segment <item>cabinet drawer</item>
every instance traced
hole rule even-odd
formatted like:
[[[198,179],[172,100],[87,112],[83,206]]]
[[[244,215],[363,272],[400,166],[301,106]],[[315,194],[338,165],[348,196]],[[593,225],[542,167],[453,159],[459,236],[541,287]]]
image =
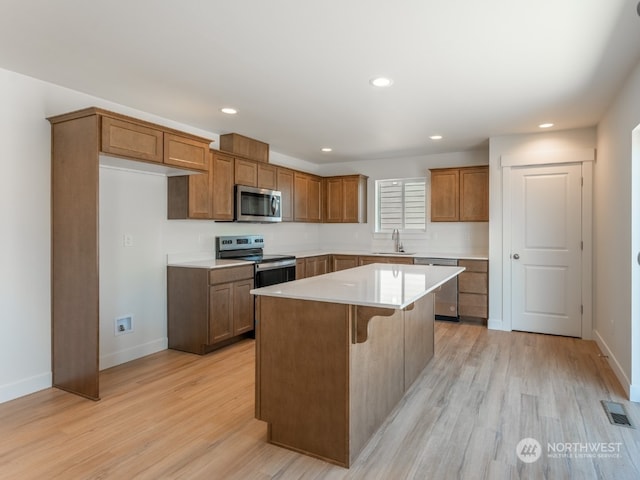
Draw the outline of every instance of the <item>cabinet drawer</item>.
[[[484,260],[458,260],[458,266],[466,268],[466,272],[488,272],[488,261]]]
[[[458,300],[459,300],[458,309],[459,316],[469,316],[474,317],[487,318],[488,307],[487,306],[487,296],[481,294],[463,293],[459,293]]]
[[[209,145],[203,142],[173,134],[164,133],[164,163],[170,165],[205,171],[209,171]]]
[[[254,276],[254,265],[246,265],[246,266],[212,269],[209,273],[209,284],[211,285],[223,283],[227,283],[245,279],[252,279]]]
[[[459,275],[458,280],[459,292],[471,293],[486,294],[488,293],[487,274],[478,272],[469,272],[465,271]]]
[[[102,117],[102,121],[101,150],[106,153],[147,161],[162,163],[163,159],[163,132],[149,127],[130,122],[108,117]]]

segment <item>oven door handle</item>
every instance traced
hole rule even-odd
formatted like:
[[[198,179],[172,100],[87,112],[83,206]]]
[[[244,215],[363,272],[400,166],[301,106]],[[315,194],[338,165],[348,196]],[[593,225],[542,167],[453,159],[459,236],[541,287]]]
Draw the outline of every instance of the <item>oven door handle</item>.
[[[282,261],[277,261],[259,264],[255,264],[255,268],[256,272],[271,270],[283,268],[288,267],[295,267],[296,264],[295,261],[289,260],[280,260]]]

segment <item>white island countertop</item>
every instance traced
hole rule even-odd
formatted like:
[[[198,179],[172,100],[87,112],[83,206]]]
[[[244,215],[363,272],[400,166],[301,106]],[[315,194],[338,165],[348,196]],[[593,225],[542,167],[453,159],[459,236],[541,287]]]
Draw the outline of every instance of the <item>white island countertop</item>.
[[[415,265],[371,264],[340,271],[251,290],[252,294],[257,295],[344,304],[399,309],[403,309],[465,270],[461,267]]]

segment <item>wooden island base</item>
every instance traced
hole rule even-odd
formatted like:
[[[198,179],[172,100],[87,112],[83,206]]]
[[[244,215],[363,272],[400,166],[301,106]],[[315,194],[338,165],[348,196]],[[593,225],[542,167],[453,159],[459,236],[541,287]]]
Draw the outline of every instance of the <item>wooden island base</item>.
[[[259,296],[256,303],[257,328],[256,343],[256,418],[268,422],[268,441],[348,468],[434,355],[434,295],[430,292],[404,309],[383,308],[264,296]]]

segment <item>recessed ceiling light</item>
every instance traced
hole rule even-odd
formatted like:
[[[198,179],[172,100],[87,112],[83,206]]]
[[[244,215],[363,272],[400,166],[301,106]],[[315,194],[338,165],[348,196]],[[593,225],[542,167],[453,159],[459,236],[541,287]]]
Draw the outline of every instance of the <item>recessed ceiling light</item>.
[[[370,80],[370,84],[373,86],[382,88],[391,86],[393,84],[393,80],[389,78],[383,77],[375,77]]]
[[[236,109],[234,108],[229,107],[225,107],[220,109],[221,112],[226,114],[233,115],[237,114],[238,113]]]
[[[444,137],[441,135],[433,135],[429,137],[431,140],[440,140]]]
[[[323,147],[321,150],[321,151],[326,153],[331,152],[332,152],[332,148],[328,147]]]
[[[554,124],[552,123],[543,123],[539,125],[539,128],[549,128],[554,126]]]

